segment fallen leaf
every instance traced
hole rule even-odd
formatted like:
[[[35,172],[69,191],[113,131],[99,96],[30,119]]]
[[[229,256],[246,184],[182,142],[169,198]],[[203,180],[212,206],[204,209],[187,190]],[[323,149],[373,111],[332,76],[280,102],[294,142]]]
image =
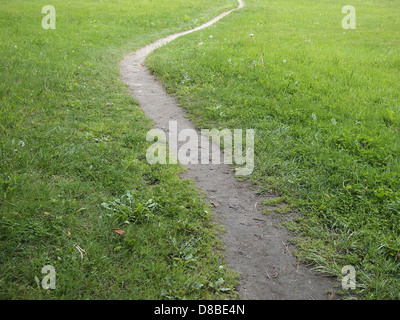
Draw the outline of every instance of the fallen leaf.
[[[125,231],[118,229],[112,229],[112,231],[116,233],[121,235],[125,234]]]
[[[71,235],[70,231],[67,231],[67,236],[71,236]]]

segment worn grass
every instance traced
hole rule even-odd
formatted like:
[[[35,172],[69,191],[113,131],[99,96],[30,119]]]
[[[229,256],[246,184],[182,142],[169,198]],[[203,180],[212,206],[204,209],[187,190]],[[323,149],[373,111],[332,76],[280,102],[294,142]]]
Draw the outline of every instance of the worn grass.
[[[344,16],[341,11],[346,2],[328,0],[276,1],[247,0],[245,8],[227,17],[214,26],[179,39],[154,53],[148,60],[148,65],[159,75],[171,92],[178,96],[182,105],[199,128],[254,128],[256,132],[255,153],[255,170],[251,178],[259,187],[260,193],[278,190],[290,207],[301,213],[300,217],[289,222],[289,226],[297,232],[294,241],[299,247],[298,256],[306,263],[310,263],[318,270],[337,277],[340,290],[341,268],[346,265],[354,265],[356,272],[357,289],[347,294],[366,299],[399,299],[400,203],[400,77],[399,1],[364,1],[356,0],[351,3],[356,9],[356,30],[343,30],[341,23]]]
[[[179,166],[149,166],[145,157],[148,144],[145,137],[152,124],[139,109],[119,79],[119,62],[125,54],[167,34],[195,26],[232,7],[235,1],[153,0],[118,1],[112,0],[95,1],[89,0],[67,2],[58,0],[50,2],[56,9],[56,30],[44,30],[41,26],[43,2],[35,0],[2,1],[0,5],[0,283],[0,299],[222,299],[233,292],[234,280],[216,251],[216,230],[210,222],[208,207],[192,184],[178,179]],[[40,272],[45,265],[54,265],[56,273],[56,290],[44,290],[40,284],[44,275]],[[126,232],[122,235],[112,232],[115,227]],[[87,252],[82,258],[75,244]]]

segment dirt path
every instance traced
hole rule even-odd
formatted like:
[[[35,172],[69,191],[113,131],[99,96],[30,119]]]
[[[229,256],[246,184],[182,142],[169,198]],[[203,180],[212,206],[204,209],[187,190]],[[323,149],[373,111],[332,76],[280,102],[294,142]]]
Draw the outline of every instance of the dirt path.
[[[203,164],[186,165],[187,171],[183,176],[184,179],[191,179],[206,193],[208,200],[213,202],[216,206],[214,212],[216,222],[224,226],[226,231],[221,238],[226,248],[226,260],[228,267],[240,273],[240,284],[238,290],[242,299],[330,299],[327,291],[333,288],[331,281],[326,278],[315,275],[305,267],[296,263],[296,259],[291,252],[293,248],[288,245],[289,234],[287,230],[278,226],[279,222],[261,213],[257,205],[260,199],[255,192],[250,189],[247,183],[238,181],[229,165]],[[242,0],[238,0],[239,4],[238,8],[224,13],[203,25],[194,29],[168,36],[130,54],[121,62],[121,70],[122,80],[129,85],[130,92],[139,103],[146,115],[156,122],[155,128],[159,128],[168,133],[169,121],[177,121],[178,127],[178,133],[182,129],[195,129],[194,125],[186,118],[183,110],[179,108],[176,99],[168,94],[160,82],[154,78],[145,65],[145,59],[153,51],[159,47],[181,36],[207,27],[234,11],[244,7]]]

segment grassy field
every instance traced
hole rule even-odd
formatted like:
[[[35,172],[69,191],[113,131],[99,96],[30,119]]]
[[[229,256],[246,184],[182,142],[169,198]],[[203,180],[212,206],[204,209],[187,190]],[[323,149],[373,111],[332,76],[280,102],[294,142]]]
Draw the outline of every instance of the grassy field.
[[[328,0],[310,1],[247,0],[245,8],[232,14],[214,26],[179,39],[156,52],[149,58],[148,65],[177,97],[199,128],[254,128],[256,132],[255,153],[255,171],[250,180],[258,184],[260,192],[277,191],[281,196],[278,201],[286,205],[280,211],[283,218],[288,211],[298,213],[295,219],[287,219],[287,225],[297,233],[293,240],[298,246],[298,255],[304,262],[312,264],[319,271],[342,278],[341,269],[346,265],[355,266],[357,290],[349,290],[348,295],[365,299],[399,299],[400,271],[400,141],[400,5],[399,1],[351,1],[356,10],[356,29],[346,30],[342,28],[342,7],[350,3]]]
[[[233,293],[234,278],[216,252],[215,228],[211,224],[207,206],[193,185],[178,179],[179,166],[149,166],[146,160],[146,134],[152,124],[142,113],[119,79],[119,62],[125,54],[165,35],[195,26],[236,5],[234,0],[156,0],[50,1],[56,10],[56,30],[44,30],[41,26],[43,1],[35,0],[0,0],[0,299],[210,299],[223,298]],[[54,266],[56,273],[56,290],[42,290],[42,268],[46,265]],[[115,233],[112,229],[124,230],[124,234]]]

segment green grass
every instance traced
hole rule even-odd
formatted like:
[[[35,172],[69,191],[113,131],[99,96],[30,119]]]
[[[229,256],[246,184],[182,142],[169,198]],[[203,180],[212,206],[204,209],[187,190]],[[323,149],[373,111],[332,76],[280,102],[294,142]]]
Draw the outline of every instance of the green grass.
[[[119,79],[119,62],[125,54],[165,35],[197,25],[234,6],[236,1],[155,0],[51,1],[56,10],[56,30],[42,30],[42,1],[28,0],[2,1],[0,5],[0,271],[0,299],[208,299],[224,298],[233,293],[234,277],[216,251],[216,228],[211,224],[207,206],[193,185],[178,178],[180,166],[150,166],[146,161],[146,134],[151,125]],[[56,289],[45,291],[40,284],[43,265],[54,265],[56,273]],[[115,228],[125,230],[123,236],[112,232]],[[87,252],[82,258],[75,244]]]
[[[399,299],[400,263],[397,254],[400,250],[400,72],[400,4],[396,1],[364,1],[356,0],[351,3],[356,9],[357,26],[356,30],[343,30],[341,24],[344,15],[340,11],[348,2],[327,0],[277,1],[248,0],[244,9],[237,11],[214,26],[179,39],[155,52],[148,60],[148,65],[180,100],[182,105],[199,128],[239,128],[256,130],[255,153],[255,171],[250,179],[259,185],[260,194],[270,191],[279,192],[287,204],[301,213],[300,217],[288,221],[288,226],[297,232],[294,241],[298,246],[298,256],[305,262],[340,279],[342,266],[353,265],[356,271],[357,289],[347,293],[365,299]]]

